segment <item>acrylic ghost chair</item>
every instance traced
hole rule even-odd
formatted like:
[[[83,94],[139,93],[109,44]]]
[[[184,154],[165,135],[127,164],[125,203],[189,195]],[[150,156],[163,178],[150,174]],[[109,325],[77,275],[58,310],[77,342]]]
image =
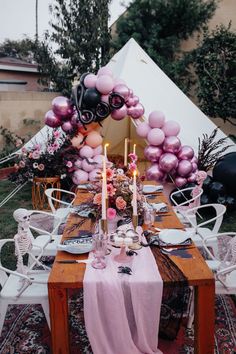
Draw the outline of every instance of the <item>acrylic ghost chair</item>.
[[[59,221],[58,228],[60,224],[65,223],[68,216],[72,209],[72,206],[76,196],[77,195],[73,192],[62,189],[53,188],[49,188],[47,189],[46,189],[45,193],[48,199],[48,202],[52,212],[55,217],[55,222]],[[61,196],[62,195],[64,199],[59,199],[54,196],[59,192]],[[54,224],[55,228],[56,224]]]
[[[203,245],[207,255],[211,259],[205,260],[211,270],[213,271],[216,280],[215,289],[216,294],[236,295],[236,232],[225,232],[212,235],[204,238]],[[192,298],[189,313],[189,317],[187,325],[187,328],[191,330],[194,319],[194,300],[192,295]],[[212,239],[217,239],[218,243],[218,254],[216,255],[211,252],[210,244]],[[227,239],[223,248],[222,245],[224,239]]]
[[[7,268],[2,265],[1,260],[2,249],[5,244],[10,243],[15,244],[15,250],[17,250],[15,239],[2,239],[0,242],[0,283],[1,287],[0,296],[0,337],[1,334],[8,306],[12,304],[41,304],[49,327],[50,329],[49,307],[48,300],[47,279],[48,281],[49,272],[45,270],[45,266],[37,259],[37,266],[42,266],[43,270],[34,270],[31,268],[23,265],[21,256],[20,259],[18,253],[17,270],[12,270]],[[20,256],[28,254],[30,257],[30,249],[27,250],[28,245],[25,244],[26,250],[21,248],[21,252]]]

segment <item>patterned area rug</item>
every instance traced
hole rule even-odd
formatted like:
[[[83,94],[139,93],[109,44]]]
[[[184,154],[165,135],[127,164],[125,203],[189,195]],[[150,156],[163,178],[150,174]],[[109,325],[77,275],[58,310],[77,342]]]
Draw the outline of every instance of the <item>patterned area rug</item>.
[[[22,305],[14,306],[9,306],[0,342],[0,354],[21,354],[25,353],[30,354],[47,354],[51,353],[50,346],[50,333],[42,310],[39,305]],[[236,353],[236,308],[233,299],[229,296],[216,296],[216,301],[215,305],[216,311],[215,340],[215,354],[231,354]],[[86,333],[83,317],[83,292],[71,294],[70,300],[71,342],[71,353],[76,354],[78,346],[82,349],[82,353],[87,354],[92,353]],[[172,341],[168,341],[160,340],[160,348],[164,354],[183,354],[194,353],[193,344],[193,337],[194,333],[189,333],[182,327],[176,340]]]

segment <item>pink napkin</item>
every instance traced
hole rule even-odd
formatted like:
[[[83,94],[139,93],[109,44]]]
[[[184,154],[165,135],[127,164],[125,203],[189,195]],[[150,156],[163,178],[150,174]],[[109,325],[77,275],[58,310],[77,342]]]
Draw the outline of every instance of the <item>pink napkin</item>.
[[[94,354],[151,354],[162,353],[158,348],[158,334],[163,285],[155,260],[149,247],[145,247],[138,251],[138,256],[134,256],[132,262],[125,264],[116,263],[113,259],[114,255],[119,253],[119,249],[113,248],[112,253],[107,258],[107,267],[102,270],[96,270],[89,264],[87,265],[84,280],[84,307],[85,323],[87,332],[92,348]],[[128,265],[132,270],[132,275],[118,274],[118,267],[121,265]]]

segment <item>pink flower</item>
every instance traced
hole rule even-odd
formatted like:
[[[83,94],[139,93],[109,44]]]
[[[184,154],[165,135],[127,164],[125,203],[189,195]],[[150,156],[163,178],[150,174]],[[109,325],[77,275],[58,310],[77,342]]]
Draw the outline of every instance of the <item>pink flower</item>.
[[[113,208],[108,208],[107,211],[107,218],[110,220],[114,219],[116,216],[116,210]]]
[[[102,193],[99,193],[95,195],[93,199],[93,203],[99,205],[101,205],[102,201]]]
[[[48,146],[47,150],[49,154],[53,155],[55,150],[53,147],[54,146]]]
[[[60,138],[61,134],[60,131],[56,130],[53,132],[53,134],[56,139]]]
[[[107,180],[112,180],[113,176],[114,176],[114,172],[111,168],[107,168],[106,171]]]
[[[137,155],[133,153],[131,153],[128,155],[132,161],[133,162],[137,161],[138,159]]]
[[[21,139],[17,139],[15,143],[15,146],[18,147],[21,145],[23,144],[21,143],[23,143]]]
[[[34,162],[33,164],[33,168],[36,168],[34,169],[38,168],[38,163]]]
[[[38,170],[43,171],[45,167],[44,164],[42,164],[42,163],[38,165]]]
[[[21,150],[23,154],[27,153],[27,149],[24,147],[23,146]]]
[[[41,148],[41,145],[39,144],[35,144],[34,146],[34,150],[38,150],[38,152]]]
[[[25,163],[22,159],[19,163],[19,167],[22,168],[26,167],[25,166]]]
[[[134,172],[137,168],[137,166],[134,162],[130,162],[132,163],[129,163],[128,167],[130,171],[130,172]]]
[[[122,210],[126,208],[127,204],[125,200],[124,201],[123,197],[119,196],[120,197],[117,197],[115,202],[116,204],[117,209]]]
[[[56,142],[55,141],[52,145],[54,149],[55,150],[53,151],[58,150],[59,146],[60,145]]]
[[[39,159],[40,155],[40,152],[37,150],[36,150],[32,152],[32,158],[35,159]]]
[[[111,183],[110,183],[108,184],[107,185],[107,192],[109,196],[114,196],[116,191],[116,187],[115,189]]]
[[[28,156],[30,160],[33,156],[32,152],[31,151]]]
[[[70,161],[67,161],[66,165],[69,169],[70,168],[73,166],[73,163]]]

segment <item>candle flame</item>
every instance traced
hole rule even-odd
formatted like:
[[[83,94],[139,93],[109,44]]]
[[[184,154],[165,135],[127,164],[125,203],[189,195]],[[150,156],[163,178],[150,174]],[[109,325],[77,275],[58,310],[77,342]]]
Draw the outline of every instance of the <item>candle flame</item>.
[[[135,170],[134,169],[133,176],[137,176],[137,171]]]
[[[109,143],[107,143],[103,146],[108,147],[109,145]]]

